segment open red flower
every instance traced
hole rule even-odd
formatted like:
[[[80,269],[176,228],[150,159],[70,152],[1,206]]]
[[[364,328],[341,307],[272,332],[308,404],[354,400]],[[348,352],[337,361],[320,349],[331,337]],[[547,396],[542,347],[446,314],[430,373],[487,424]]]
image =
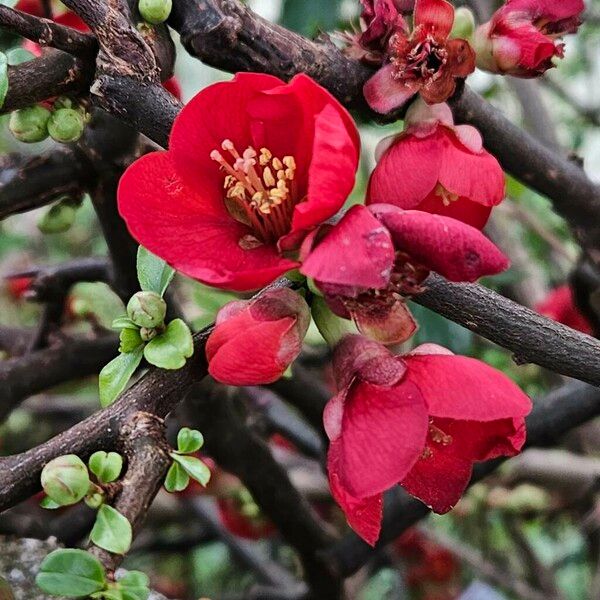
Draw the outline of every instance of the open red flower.
[[[142,157],[127,170],[121,181],[118,194],[120,211],[134,237],[147,248],[187,275],[216,287],[244,291],[260,288],[299,263],[281,250],[296,246],[307,232],[332,216],[341,208],[353,186],[359,151],[359,140],[355,125],[346,110],[325,90],[304,74],[298,75],[288,84],[268,75],[241,72],[231,81],[214,84],[203,90],[186,105],[176,120],[167,152],[156,152]]]
[[[537,312],[567,326],[586,334],[593,334],[593,329],[587,318],[582,314],[576,306],[572,288],[568,285],[563,285],[553,290],[547,295],[545,299],[536,305]]]
[[[503,201],[505,194],[505,181],[502,169],[495,157],[484,149],[481,135],[474,127],[467,125],[454,125],[452,114],[447,104],[429,106],[419,98],[407,111],[405,122],[405,131],[399,135],[382,141],[377,152],[378,163],[371,176],[367,193],[367,204],[378,203],[389,203],[404,209],[414,209],[449,216],[481,229],[486,223],[493,207]]]
[[[531,409],[531,401],[515,384],[501,373],[474,359],[454,355],[449,351],[429,343],[402,357],[394,356],[382,346],[358,336],[347,336],[337,347],[333,358],[339,392],[327,405],[324,415],[324,424],[331,443],[328,455],[328,469],[333,495],[346,514],[350,525],[371,545],[377,540],[381,521],[382,493],[397,483],[438,513],[447,512],[456,504],[469,482],[474,463],[501,456],[512,456],[519,452],[525,441],[525,417]]]
[[[206,343],[206,354],[209,364],[209,373],[220,382],[232,385],[255,385],[271,383],[279,379],[287,368],[300,353],[303,341],[310,322],[310,311],[304,299],[297,292],[284,288],[263,293],[258,298],[248,301],[236,301],[228,303],[218,313],[215,326]]]
[[[522,77],[537,77],[553,66],[554,57],[562,58],[564,54],[564,44],[555,41],[566,34],[576,32],[581,22],[580,17],[585,7],[583,0],[507,0],[488,22],[480,26],[475,33],[475,43],[477,51],[477,66],[492,72]]]
[[[379,70],[364,86],[364,95],[372,109],[383,114],[401,106],[415,94],[420,93],[424,100],[431,104],[443,102],[454,93],[456,86],[455,78],[463,78],[473,72],[475,67],[475,54],[467,41],[462,39],[448,39],[454,23],[454,7],[445,0],[417,0],[415,4],[414,17],[414,27],[411,33],[405,30],[397,30],[389,40],[388,49],[389,62]]]
[[[353,206],[336,226],[329,228],[320,239],[318,235],[307,238],[301,272],[314,279],[334,313],[343,318],[352,318],[362,333],[382,343],[391,344],[405,341],[416,331],[416,324],[403,300],[422,291],[421,285],[432,270],[452,281],[474,281],[483,276],[499,273],[507,268],[508,261],[498,248],[477,229],[455,219],[414,210],[404,211],[389,204],[374,204],[369,207]],[[350,261],[344,248],[353,249]]]

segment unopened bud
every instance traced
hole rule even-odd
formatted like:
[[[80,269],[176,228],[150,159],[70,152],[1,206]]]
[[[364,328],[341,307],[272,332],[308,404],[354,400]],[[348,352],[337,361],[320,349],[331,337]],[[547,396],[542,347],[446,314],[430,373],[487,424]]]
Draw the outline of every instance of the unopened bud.
[[[454,38],[469,40],[472,38],[475,28],[475,20],[472,11],[465,7],[458,7],[455,11],[455,17],[453,26],[450,36]]]
[[[81,112],[72,108],[60,108],[53,112],[48,122],[48,132],[53,139],[58,142],[63,143],[75,142],[80,138],[84,130],[85,125],[84,118]]]
[[[171,12],[172,6],[172,0],[139,0],[138,7],[140,14],[144,20],[152,24],[158,24],[167,20]]]
[[[47,212],[42,216],[38,223],[38,228],[41,232],[46,234],[59,233],[66,231],[72,226],[76,217],[77,208],[77,204],[73,202],[70,198],[66,198],[49,208]]]
[[[18,140],[28,143],[40,142],[48,137],[48,125],[51,114],[49,110],[40,105],[28,107],[13,112],[10,117],[9,124],[9,128],[11,132]]]
[[[150,328],[142,327],[139,331],[141,339],[145,342],[148,342],[155,338],[158,334],[158,330],[154,328]]]
[[[88,470],[86,466],[78,456],[72,454],[58,457],[47,464],[42,471],[41,478],[41,484],[47,496],[56,503],[62,506],[71,505],[77,503],[87,494],[90,487],[90,483]]]
[[[148,291],[136,293],[130,300],[127,306],[127,312],[129,317],[136,325],[146,328],[155,328],[163,324],[164,319],[166,315],[167,306],[163,299],[156,293]]]

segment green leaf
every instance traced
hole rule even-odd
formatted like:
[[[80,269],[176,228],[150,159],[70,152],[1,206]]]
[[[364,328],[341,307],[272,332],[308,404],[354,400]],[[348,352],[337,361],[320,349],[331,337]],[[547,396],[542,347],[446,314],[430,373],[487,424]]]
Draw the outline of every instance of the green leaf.
[[[199,431],[184,427],[178,432],[177,440],[178,452],[185,454],[189,454],[197,451],[204,445],[204,439],[200,431]]]
[[[100,373],[99,378],[99,393],[101,406],[105,407],[113,403],[115,400],[125,388],[129,380],[141,362],[144,352],[143,346],[140,346],[132,352],[119,355],[105,366]]]
[[[123,600],[147,600],[150,593],[149,584],[150,584],[148,576],[144,573],[139,571],[129,571],[118,580],[118,586],[123,595]]]
[[[100,592],[94,594],[90,597],[99,600],[125,600],[125,599],[121,591],[117,589],[111,589],[109,590],[104,590]]]
[[[187,473],[177,462],[173,462],[168,471],[165,479],[164,486],[167,491],[173,493],[182,491],[186,489],[189,483],[189,476]]]
[[[96,451],[90,458],[88,463],[90,469],[100,482],[105,483],[109,483],[115,481],[121,473],[123,464],[123,459],[121,455],[115,452]]]
[[[23,48],[20,47],[12,49],[6,53],[7,58],[9,66],[15,66],[27,62],[31,60],[36,57],[32,53]]]
[[[204,486],[206,486],[210,480],[211,474],[210,469],[199,459],[193,456],[179,455],[171,452],[171,457],[184,469],[189,476]]]
[[[47,510],[54,510],[61,507],[61,505],[57,503],[48,496],[46,496],[40,501],[39,506]]]
[[[163,295],[174,276],[175,272],[167,263],[144,248],[141,245],[138,250],[137,259],[137,270],[139,283],[143,291],[151,291],[163,296]]]
[[[165,331],[150,341],[144,348],[144,356],[148,362],[160,368],[167,369],[178,369],[184,366],[187,358],[191,357],[194,351],[192,334],[186,324],[180,319],[175,319],[169,323]]]
[[[117,330],[124,329],[139,330],[139,326],[134,323],[128,316],[124,315],[118,317],[114,319],[110,327]]]
[[[123,315],[125,311],[125,307],[123,303],[107,284],[100,282],[81,282],[73,286],[70,293],[71,306],[74,313],[81,318],[92,318],[101,326],[106,329],[111,329],[115,319]]]
[[[106,585],[104,569],[98,560],[83,550],[71,549],[58,549],[49,554],[43,561],[36,579],[36,584],[45,592],[51,595],[74,597],[84,597],[103,589]]]
[[[313,36],[320,31],[326,31],[336,29],[339,19],[338,15],[339,3],[335,0],[329,0],[327,3],[322,0],[304,0],[300,2],[297,0],[285,0],[281,20],[282,25],[297,32],[307,36]]]
[[[124,554],[129,550],[132,540],[132,528],[130,523],[125,516],[124,516],[111,506],[104,504],[99,509],[94,526],[90,534],[90,540],[96,545],[115,554]]]
[[[3,106],[8,90],[9,83],[8,78],[8,61],[7,57],[4,53],[0,52],[0,108]]]

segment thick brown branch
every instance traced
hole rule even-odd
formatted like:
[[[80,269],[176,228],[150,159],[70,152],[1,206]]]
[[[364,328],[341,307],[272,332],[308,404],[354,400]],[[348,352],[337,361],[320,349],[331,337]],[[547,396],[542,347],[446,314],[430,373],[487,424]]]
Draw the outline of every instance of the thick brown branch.
[[[55,48],[74,55],[88,57],[93,56],[97,49],[97,43],[93,36],[56,23],[48,19],[41,18],[0,5],[0,27],[24,37],[41,45]]]
[[[18,213],[34,209],[52,202],[65,195],[78,196],[83,193],[89,182],[90,174],[85,162],[79,152],[67,146],[61,146],[39,156],[25,156],[17,154],[8,154],[0,157],[0,219]]]
[[[431,275],[426,282],[427,290],[413,299],[423,305],[513,352],[515,361],[520,364],[533,363],[558,373],[600,386],[600,341],[548,319],[480,285],[451,283],[436,275]]]

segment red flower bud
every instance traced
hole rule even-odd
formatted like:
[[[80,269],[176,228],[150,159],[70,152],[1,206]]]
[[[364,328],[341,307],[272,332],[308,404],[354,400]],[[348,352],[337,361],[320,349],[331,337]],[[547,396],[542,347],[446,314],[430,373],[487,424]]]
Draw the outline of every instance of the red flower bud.
[[[556,42],[565,34],[576,32],[580,22],[580,16],[585,7],[582,0],[507,0],[504,6],[494,13],[491,19],[476,30],[475,37],[475,44],[477,52],[477,66],[492,72],[522,77],[537,77],[553,66],[553,57],[563,58],[564,44]]]
[[[310,322],[310,311],[304,299],[298,294],[288,289],[284,288],[279,290],[267,291],[254,300],[232,302],[223,307],[218,313],[215,327],[206,344],[206,353],[209,364],[209,373],[220,382],[232,385],[257,385],[271,383],[279,379],[301,351],[302,343]]]

